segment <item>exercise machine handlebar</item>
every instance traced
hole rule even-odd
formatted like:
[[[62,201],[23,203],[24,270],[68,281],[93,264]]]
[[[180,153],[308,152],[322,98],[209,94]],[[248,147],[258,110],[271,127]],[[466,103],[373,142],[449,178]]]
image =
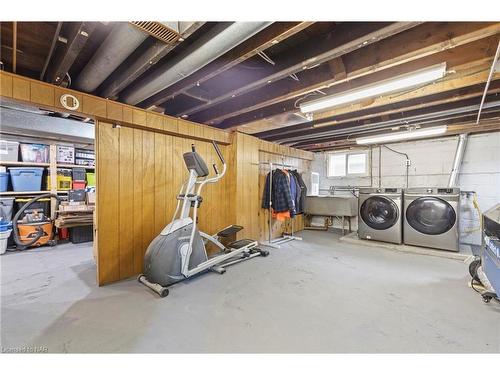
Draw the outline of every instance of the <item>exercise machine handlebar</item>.
[[[226,164],[225,160],[216,142],[214,141],[212,141],[212,143],[217,154],[222,164]]]

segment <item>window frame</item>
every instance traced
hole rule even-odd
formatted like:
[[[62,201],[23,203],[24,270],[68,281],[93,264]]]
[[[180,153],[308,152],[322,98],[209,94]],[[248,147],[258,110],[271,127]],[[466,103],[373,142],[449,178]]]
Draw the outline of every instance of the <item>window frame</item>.
[[[371,169],[369,154],[369,150],[354,150],[350,151],[334,151],[326,153],[326,174],[327,178],[332,179],[343,179],[357,177],[365,177],[370,175],[370,167]],[[338,155],[340,154],[345,155],[345,163],[344,168],[345,174],[342,176],[335,176],[329,175],[330,169],[330,159],[331,155]],[[365,172],[361,173],[348,173],[349,155],[358,155],[361,154],[365,155]]]

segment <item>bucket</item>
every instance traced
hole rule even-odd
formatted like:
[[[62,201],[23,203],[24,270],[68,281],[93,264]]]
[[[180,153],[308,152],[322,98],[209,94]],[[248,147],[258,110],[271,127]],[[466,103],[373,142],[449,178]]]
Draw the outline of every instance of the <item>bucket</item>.
[[[12,229],[5,229],[7,228],[7,226],[3,226],[2,225],[2,229],[0,232],[0,254],[4,254],[6,251],[8,242],[8,238],[9,238],[12,231]],[[11,225],[8,226],[10,228],[11,228]]]

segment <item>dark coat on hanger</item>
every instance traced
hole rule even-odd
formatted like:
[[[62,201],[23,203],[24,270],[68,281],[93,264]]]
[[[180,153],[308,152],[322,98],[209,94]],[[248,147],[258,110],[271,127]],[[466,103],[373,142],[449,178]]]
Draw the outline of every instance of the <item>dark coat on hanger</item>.
[[[298,194],[296,208],[297,214],[299,214],[303,213],[305,201],[307,194],[307,187],[305,183],[300,174],[297,170],[293,170],[289,172],[292,173],[296,179],[297,183],[300,188],[300,193]]]
[[[275,169],[272,174],[273,178],[272,183],[272,207],[275,212],[281,212],[290,211],[294,209],[294,203],[292,199],[288,178],[284,172],[278,169]],[[270,181],[270,177],[271,173],[268,173],[263,194],[262,203],[262,208],[269,209],[270,194],[269,196]]]

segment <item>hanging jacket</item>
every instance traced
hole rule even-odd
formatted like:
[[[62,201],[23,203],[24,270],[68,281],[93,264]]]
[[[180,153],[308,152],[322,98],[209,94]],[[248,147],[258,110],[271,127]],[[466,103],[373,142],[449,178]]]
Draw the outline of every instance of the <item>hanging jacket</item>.
[[[294,203],[294,208],[292,212],[292,217],[297,214],[297,209],[298,201],[297,199],[299,192],[300,187],[297,186],[297,183],[296,178],[293,173],[289,170],[290,184],[290,188],[292,199]]]
[[[298,187],[300,188],[300,192],[298,189],[298,194],[296,208],[297,214],[303,214],[305,199],[307,195],[307,187],[302,177],[298,172],[297,170],[292,170],[291,172],[296,179]]]
[[[291,194],[289,185],[288,178],[283,171],[277,169],[272,172],[273,177],[272,182],[272,190],[271,194],[272,200],[272,207],[274,211],[279,212],[290,211],[294,209],[294,205]],[[269,173],[266,178],[262,201],[262,208],[269,208],[269,202],[270,198],[269,191],[270,177],[271,173]]]

